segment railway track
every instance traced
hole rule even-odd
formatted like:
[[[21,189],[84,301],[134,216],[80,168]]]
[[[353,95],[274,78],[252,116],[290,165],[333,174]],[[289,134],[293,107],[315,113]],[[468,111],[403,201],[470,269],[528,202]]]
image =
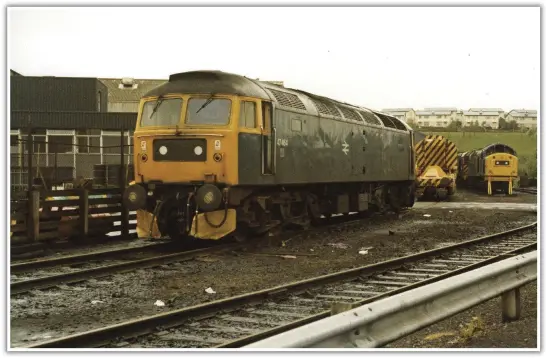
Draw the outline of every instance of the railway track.
[[[209,242],[197,241],[196,245],[200,249],[180,251],[181,246],[174,242],[170,242],[145,246],[102,251],[79,255],[64,256],[59,258],[19,262],[10,265],[11,282],[10,287],[10,294],[15,295],[38,289],[44,289],[62,285],[77,283],[93,279],[136,270],[160,266],[194,259],[198,256],[223,251],[233,250],[243,247],[244,243],[231,244],[213,242],[211,247],[203,247]],[[280,239],[299,233],[308,233],[330,227],[341,225],[348,225],[363,221],[362,217],[358,215],[339,215],[323,221],[319,226],[303,231],[287,231],[275,236]],[[170,254],[157,255],[157,251],[178,251]],[[136,260],[133,256],[146,256],[150,257],[140,257]]]
[[[14,260],[18,260],[22,261],[27,259],[31,259],[39,257],[48,256],[47,252],[61,250],[65,250],[86,248],[90,248],[113,242],[120,243],[129,242],[138,240],[137,234],[131,234],[127,237],[117,236],[109,236],[89,238],[83,238],[76,240],[66,240],[47,242],[40,242],[25,244],[17,244],[10,241],[10,253],[12,261]]]
[[[344,302],[355,306],[367,303],[464,272],[505,258],[511,255],[536,249],[536,223],[523,227],[375,264],[296,282],[290,284],[228,298],[130,321],[94,330],[31,345],[27,348],[141,347],[236,348],[282,332],[329,316],[331,303]]]
[[[516,191],[530,194],[534,194],[537,195],[538,189],[536,188],[519,188],[514,190],[516,190]]]
[[[15,295],[37,289],[42,289],[85,281],[93,278],[97,278],[139,269],[149,268],[193,259],[199,255],[237,248],[241,244],[227,244],[190,250],[180,251],[180,246],[175,243],[163,243],[148,246],[95,252],[86,254],[66,256],[54,259],[32,261],[10,265],[11,282],[10,287],[10,294]],[[171,251],[178,250],[179,252],[164,254],[164,251]]]

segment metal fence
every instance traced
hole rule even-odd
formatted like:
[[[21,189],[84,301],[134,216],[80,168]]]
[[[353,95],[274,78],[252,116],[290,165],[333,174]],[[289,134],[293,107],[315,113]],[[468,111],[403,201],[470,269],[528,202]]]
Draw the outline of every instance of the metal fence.
[[[351,310],[296,328],[245,346],[246,349],[278,348],[372,348],[381,347],[416,331],[496,297],[501,296],[502,321],[509,321],[518,319],[521,313],[521,306],[519,288],[524,285],[537,279],[537,251],[515,256],[468,272],[355,308]]]
[[[132,164],[133,158],[132,131],[73,130],[61,130],[27,129],[25,130],[12,130],[10,134],[10,148],[11,192],[26,191],[30,186],[38,186],[50,190],[55,188],[66,189],[91,182],[99,186],[119,186],[120,170],[122,163],[126,172],[124,176],[130,180],[133,176]]]

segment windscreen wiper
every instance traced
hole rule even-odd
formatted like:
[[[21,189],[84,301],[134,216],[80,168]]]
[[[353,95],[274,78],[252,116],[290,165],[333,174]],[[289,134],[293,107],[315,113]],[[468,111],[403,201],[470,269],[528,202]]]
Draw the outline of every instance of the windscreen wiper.
[[[196,114],[198,113],[212,102],[214,98],[213,98],[215,95],[214,92],[196,112]]]
[[[154,107],[151,114],[149,118],[151,119],[152,117],[155,113],[160,105],[161,105],[164,100],[165,99],[161,96],[159,96],[155,106]]]

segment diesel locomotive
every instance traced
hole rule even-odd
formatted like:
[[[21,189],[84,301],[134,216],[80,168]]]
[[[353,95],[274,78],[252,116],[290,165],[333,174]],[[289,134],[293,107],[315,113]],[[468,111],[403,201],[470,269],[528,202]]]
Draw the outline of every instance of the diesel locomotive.
[[[396,118],[379,112],[302,91],[219,71],[193,71],[170,75],[169,81],[145,94],[141,100],[134,136],[134,183],[125,190],[124,200],[129,209],[150,213],[160,232],[174,239],[218,239],[228,235],[243,239],[251,235],[259,235],[287,224],[307,226],[323,217],[357,212],[365,215],[374,211],[396,211],[413,206],[415,199],[415,175],[414,136],[412,129]]]
[[[480,149],[462,153],[458,155],[459,166],[458,179],[461,184],[470,188],[474,188],[483,190],[487,190],[488,195],[492,195],[496,190],[511,195],[512,193],[513,182],[518,178],[518,159],[516,151],[508,145],[498,143],[494,143]]]

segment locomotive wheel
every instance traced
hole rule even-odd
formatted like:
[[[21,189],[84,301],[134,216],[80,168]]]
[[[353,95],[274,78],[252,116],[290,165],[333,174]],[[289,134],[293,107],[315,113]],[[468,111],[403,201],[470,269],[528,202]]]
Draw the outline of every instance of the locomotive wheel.
[[[415,191],[413,186],[405,186],[401,188],[400,187],[401,196],[400,194],[401,199],[404,203],[405,208],[406,207],[413,207],[415,203],[416,199]]]
[[[306,202],[291,202],[283,204],[277,205],[279,215],[281,220],[283,224],[289,226],[294,225],[299,226],[304,228],[309,225],[308,210]]]
[[[247,233],[243,232],[236,231],[233,235],[234,238],[236,242],[242,243],[247,241],[248,240],[248,236]]]
[[[240,243],[248,241],[248,239],[251,234],[247,224],[244,222],[237,222],[236,226],[236,230],[234,231],[232,235],[235,240],[235,241]]]
[[[437,190],[437,197],[438,201],[446,200],[447,198],[447,190]]]
[[[318,198],[314,195],[311,194],[306,197],[307,207],[307,211],[310,218],[311,224],[311,225],[315,226],[319,224],[321,219],[320,208],[318,202]]]
[[[401,202],[400,197],[401,191],[399,187],[393,186],[391,187],[390,187],[388,192],[389,204],[394,212],[396,213],[400,212],[401,208]]]

